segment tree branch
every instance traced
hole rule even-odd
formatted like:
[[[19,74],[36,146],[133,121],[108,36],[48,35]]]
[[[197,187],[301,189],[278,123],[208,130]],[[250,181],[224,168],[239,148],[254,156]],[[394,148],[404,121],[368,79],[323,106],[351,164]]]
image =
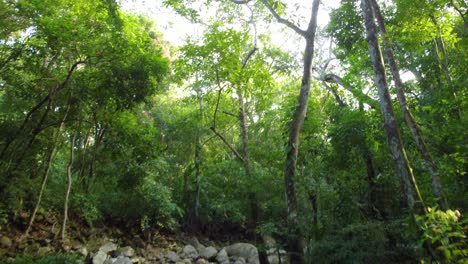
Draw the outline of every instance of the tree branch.
[[[304,37],[308,36],[307,35],[307,32],[301,29],[293,23],[292,22],[281,17],[276,11],[268,2],[268,0],[262,0],[262,2],[267,8],[270,12],[276,19],[279,23],[283,24],[290,28],[300,35]]]
[[[220,133],[218,133],[214,127],[210,127],[210,129],[215,133],[216,137],[217,135],[225,144],[235,155],[235,156],[243,162],[245,162],[243,157],[240,154]]]
[[[338,76],[334,74],[327,74],[325,75],[324,75],[322,80],[326,82],[333,83],[335,83],[339,85],[351,93],[359,100],[361,100],[375,109],[379,109],[380,108],[378,104],[377,100],[373,99],[369,96],[365,94],[361,91],[357,89],[350,87],[343,83],[342,79]]]

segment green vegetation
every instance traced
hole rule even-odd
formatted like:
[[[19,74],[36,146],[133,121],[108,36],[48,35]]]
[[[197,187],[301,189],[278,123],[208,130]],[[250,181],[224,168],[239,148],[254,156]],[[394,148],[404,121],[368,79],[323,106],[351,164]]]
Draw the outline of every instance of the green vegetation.
[[[152,19],[125,12],[115,0],[0,0],[0,237],[18,231],[28,236],[40,219],[48,219],[50,225],[63,226],[52,238],[66,242],[69,225],[77,224],[86,229],[102,225],[116,225],[136,232],[202,230],[216,234],[243,228],[261,250],[263,235],[273,236],[297,263],[393,263],[414,262],[467,263],[468,157],[467,127],[468,83],[468,6],[464,1],[396,0],[389,1],[343,0],[330,13],[330,23],[315,30],[312,19],[308,29],[296,25],[308,25],[313,3],[264,0],[199,1],[175,0],[162,2],[203,29],[203,34],[188,37],[181,46],[175,47],[166,42]],[[268,29],[283,25],[284,34],[308,43],[304,54],[274,42]],[[58,255],[44,258],[22,257],[12,263],[82,263],[75,256]],[[305,10],[306,17],[293,15],[299,10]]]

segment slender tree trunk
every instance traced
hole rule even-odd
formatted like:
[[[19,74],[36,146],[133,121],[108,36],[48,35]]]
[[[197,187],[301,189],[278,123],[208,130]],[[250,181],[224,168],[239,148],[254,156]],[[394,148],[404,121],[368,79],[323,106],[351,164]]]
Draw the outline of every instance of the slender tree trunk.
[[[396,166],[396,171],[401,183],[406,203],[410,211],[414,211],[415,202],[414,193],[414,189],[418,190],[405,150],[402,143],[401,137],[396,120],[394,115],[393,108],[389,93],[382,56],[379,44],[378,42],[375,23],[371,5],[368,0],[361,0],[361,6],[364,18],[369,51],[374,71],[375,82],[378,89],[380,107],[384,122],[384,128],[386,133],[388,146],[392,157]],[[417,192],[420,200],[422,200],[418,192]]]
[[[389,64],[397,92],[397,96],[404,119],[411,132],[413,139],[426,166],[430,173],[432,181],[432,187],[441,209],[446,210],[448,209],[447,201],[443,192],[438,169],[427,148],[421,133],[420,129],[410,111],[406,99],[404,86],[399,73],[399,69],[396,61],[390,41],[388,38],[384,20],[379,6],[376,0],[371,0],[377,20],[381,34],[383,38],[384,48],[387,60]]]
[[[59,128],[55,133],[53,137],[53,140],[51,148],[48,155],[47,160],[45,164],[45,169],[42,181],[41,182],[41,188],[39,192],[38,199],[32,213],[29,221],[28,226],[24,234],[25,238],[26,237],[28,236],[34,222],[38,209],[39,209],[42,198],[48,178],[52,161],[54,157],[56,146],[60,133],[63,128],[69,112],[70,106],[70,102],[67,107],[67,109],[60,123]]]
[[[71,140],[70,147],[70,159],[67,168],[67,187],[65,195],[64,206],[64,216],[61,231],[61,240],[64,241],[66,234],[66,225],[68,218],[68,212],[69,196],[71,191],[72,183],[72,173],[74,157],[74,148],[76,136],[76,132]]]
[[[279,23],[286,25],[304,38],[306,43],[303,61],[303,73],[298,103],[289,126],[289,137],[287,145],[287,153],[284,168],[284,174],[286,193],[287,214],[288,230],[289,234],[287,238],[287,250],[291,264],[304,263],[304,237],[299,227],[298,218],[296,190],[295,189],[295,181],[296,167],[299,148],[299,135],[307,112],[308,100],[311,84],[311,69],[314,50],[314,43],[317,24],[317,19],[318,9],[320,2],[319,0],[314,0],[312,4],[312,12],[307,30],[303,30],[299,28],[291,22],[280,17],[274,8],[270,4],[269,0],[262,0],[263,3],[269,10]]]
[[[197,90],[197,96],[199,103],[199,120],[200,124],[197,125],[197,134],[195,150],[194,164],[195,166],[196,187],[195,200],[194,211],[196,220],[198,221],[199,215],[200,199],[201,185],[200,187],[201,175],[201,156],[202,144],[201,142],[202,132],[201,128],[203,123],[203,112],[204,108],[202,96],[201,91]]]

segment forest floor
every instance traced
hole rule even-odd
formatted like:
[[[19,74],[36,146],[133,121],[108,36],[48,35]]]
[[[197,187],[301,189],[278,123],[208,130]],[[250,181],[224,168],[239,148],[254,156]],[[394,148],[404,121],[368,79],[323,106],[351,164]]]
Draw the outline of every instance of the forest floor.
[[[59,254],[76,255],[86,263],[100,264],[105,263],[115,263],[118,257],[124,257],[129,261],[121,263],[213,263],[256,263],[247,260],[252,249],[257,250],[252,244],[252,235],[243,227],[228,223],[192,224],[174,231],[151,229],[143,230],[139,227],[108,221],[106,225],[102,223],[91,227],[79,219],[71,219],[67,228],[67,236],[63,241],[60,236],[60,221],[56,214],[43,215],[39,214],[28,236],[23,236],[27,225],[28,219],[26,215],[19,217],[17,222],[9,223],[8,227],[0,231],[0,263],[9,262],[14,263],[18,257],[27,256],[37,258]],[[237,245],[241,247],[233,250],[248,252],[246,256],[229,256],[229,260],[223,262],[222,250]],[[235,262],[242,257],[243,261]]]

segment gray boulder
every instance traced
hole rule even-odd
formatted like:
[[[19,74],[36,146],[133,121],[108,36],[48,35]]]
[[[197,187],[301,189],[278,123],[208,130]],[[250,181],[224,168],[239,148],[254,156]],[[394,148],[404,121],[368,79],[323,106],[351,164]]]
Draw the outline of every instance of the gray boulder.
[[[122,256],[121,256],[117,258],[116,261],[113,262],[113,264],[133,264],[133,263],[130,259],[130,258]]]
[[[182,254],[185,258],[189,258],[194,260],[198,258],[199,256],[199,255],[196,249],[191,245],[187,245],[183,248],[183,252]]]
[[[176,253],[172,251],[168,251],[165,255],[165,258],[169,261],[173,263],[179,262],[180,260],[180,258]]]
[[[131,258],[132,257],[135,255],[135,250],[131,247],[128,246],[121,248],[118,250],[119,254],[120,255]]]
[[[92,264],[102,264],[106,261],[107,257],[107,253],[104,252],[100,250],[93,256],[92,260]]]
[[[200,252],[200,256],[208,260],[216,256],[218,252],[215,247],[210,246],[210,247],[203,248]]]
[[[245,259],[247,263],[252,264],[257,264],[259,263],[258,252],[257,248],[253,245],[248,243],[237,243],[226,247],[226,251],[228,255],[229,256],[234,258],[235,259],[241,258]]]
[[[107,254],[107,253],[117,250],[117,245],[111,242],[109,242],[100,247],[99,251],[101,251]]]
[[[235,260],[234,264],[246,264],[246,262],[244,258],[240,257],[239,258]]]
[[[229,258],[225,248],[223,248],[223,249],[219,251],[216,257],[217,262],[222,264],[229,263]]]

